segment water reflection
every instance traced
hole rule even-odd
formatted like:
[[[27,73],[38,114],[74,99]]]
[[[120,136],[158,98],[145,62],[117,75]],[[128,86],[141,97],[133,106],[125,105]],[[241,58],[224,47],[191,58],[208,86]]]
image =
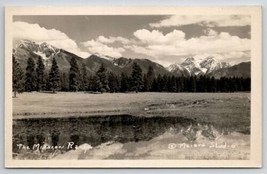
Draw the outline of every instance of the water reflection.
[[[134,142],[143,141],[147,141],[162,134],[167,130],[171,128],[176,131],[178,131],[191,125],[197,125],[196,121],[190,119],[178,117],[141,117],[126,115],[121,115],[117,116],[99,116],[89,117],[67,118],[41,118],[25,119],[13,120],[13,152],[18,152],[19,149],[17,144],[21,144],[29,146],[31,150],[35,143],[41,145],[47,144],[53,146],[59,146],[66,145],[67,142],[73,142],[74,144],[73,148],[77,145],[85,143],[95,146],[110,141],[116,141],[121,143],[125,143],[130,141]]]

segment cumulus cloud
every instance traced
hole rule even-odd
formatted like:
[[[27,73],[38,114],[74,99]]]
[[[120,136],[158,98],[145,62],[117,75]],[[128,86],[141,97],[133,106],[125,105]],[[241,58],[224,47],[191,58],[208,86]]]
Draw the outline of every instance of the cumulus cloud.
[[[111,37],[113,36],[107,37],[103,36],[99,36],[96,40],[98,42],[105,44],[109,44],[117,42],[119,42],[123,44],[128,44],[130,41],[128,39],[121,37]]]
[[[239,36],[233,36],[226,32],[217,33],[217,31],[210,29],[206,31],[206,35],[201,36],[188,39],[185,38],[185,34],[181,31],[175,30],[164,35],[161,31],[155,30],[150,31],[145,29],[141,29],[134,32],[134,36],[139,40],[139,44],[129,45],[126,48],[130,49],[137,53],[145,54],[159,59],[160,58],[162,59],[167,56],[177,56],[200,55],[206,54],[213,55],[221,55],[216,57],[220,59],[227,59],[235,57],[242,57],[244,52],[250,51],[250,39],[242,38],[237,37]]]
[[[186,16],[182,15],[177,16],[175,15],[176,16],[171,16],[156,23],[151,23],[149,24],[150,26],[155,28],[166,27],[179,26],[193,24],[197,24],[212,27],[217,26],[221,27],[230,26],[243,26],[250,25],[251,21],[251,20],[250,16],[246,15],[220,15],[214,16],[216,15],[210,16],[200,15],[194,16],[196,15],[191,15]]]
[[[185,34],[183,31],[177,30],[173,30],[172,32],[168,33],[165,35],[161,32],[157,30],[154,30],[150,31],[146,29],[142,29],[135,31],[133,34],[134,36],[144,43],[153,44],[171,44],[177,40],[177,39],[180,40],[185,38]]]
[[[215,36],[219,33],[218,32],[210,28],[208,28],[204,30],[204,34],[210,36]]]
[[[76,42],[68,37],[66,34],[58,30],[54,29],[47,29],[37,24],[31,24],[24,22],[19,22],[19,21],[13,23],[13,39],[16,40],[25,39],[33,41],[37,43],[40,43],[45,42],[59,48],[61,48],[71,52],[79,56],[86,58],[90,54],[80,50]]]
[[[217,61],[218,60],[223,61],[224,57],[223,55],[219,54],[212,54],[202,53],[204,54],[199,54],[194,56],[194,58],[202,60],[200,59],[204,59],[210,56],[214,57]]]
[[[246,57],[250,57],[250,51],[243,51],[245,52],[239,51],[232,51],[234,52],[229,52],[224,54],[223,56],[226,58],[231,58],[229,59],[234,58],[239,58]]]
[[[82,43],[88,50],[89,52],[93,54],[97,53],[101,55],[106,55],[114,57],[121,57],[123,52],[125,52],[125,49],[121,47],[118,47],[110,46],[115,43],[119,43],[125,45],[130,44],[131,42],[130,40],[123,37],[115,37],[111,36],[107,37],[103,36],[99,36],[95,39],[93,39]]]
[[[120,47],[118,48],[114,48],[116,47],[109,46],[103,43],[98,41],[99,40],[91,40],[89,41],[81,43],[88,49],[90,53],[94,54],[97,53],[102,55],[106,55],[114,57],[120,57],[122,56],[122,52],[126,51],[125,50],[125,49]]]

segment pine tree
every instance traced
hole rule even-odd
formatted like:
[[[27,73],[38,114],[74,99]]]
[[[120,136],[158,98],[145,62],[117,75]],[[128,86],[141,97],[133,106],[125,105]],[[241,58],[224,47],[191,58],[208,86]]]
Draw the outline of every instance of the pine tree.
[[[81,78],[82,76],[81,83],[81,88],[84,92],[85,91],[88,89],[88,79],[87,72],[85,64],[83,64],[82,67],[82,74]]]
[[[156,77],[154,77],[152,84],[151,91],[156,92],[158,91],[158,82]]]
[[[171,90],[172,86],[171,76],[167,76],[167,84],[166,82],[167,90],[168,92],[172,92],[172,88]]]
[[[60,79],[61,88],[61,91],[68,91],[68,86],[69,88],[68,81],[68,77],[66,73],[65,72],[61,74],[63,75],[60,76],[61,81]]]
[[[177,92],[177,87],[176,78],[174,76],[170,76],[172,77],[169,77],[168,82],[169,80],[169,92]]]
[[[204,77],[205,76],[201,75],[200,76],[197,80],[197,92],[204,92],[205,88],[204,81]]]
[[[159,74],[156,81],[157,83],[157,92],[162,92],[163,90],[164,85],[164,81],[161,75],[162,74]]]
[[[110,92],[118,92],[119,90],[119,80],[118,78],[114,73],[110,72],[108,76],[108,85],[110,89]]]
[[[120,79],[120,90],[121,92],[125,92],[128,91],[129,87],[129,79],[127,75],[122,72]]]
[[[131,81],[131,90],[136,92],[140,92],[138,91],[142,90],[143,86],[142,71],[141,67],[136,63],[134,63],[132,68]]]
[[[212,90],[211,78],[209,76],[205,76],[206,86],[206,90],[203,92],[211,92]]]
[[[185,77],[182,75],[179,79],[178,83],[176,83],[180,86],[179,87],[180,92],[184,92],[185,90],[185,85],[186,87],[185,80],[184,81]],[[178,88],[178,87],[177,86],[177,88]]]
[[[190,86],[189,87],[189,92],[196,92],[196,76],[190,76],[189,81]]]
[[[49,84],[50,90],[54,91],[52,92],[54,93],[59,89],[60,85],[60,74],[58,66],[56,61],[54,57],[52,61],[52,66],[50,71],[49,74]]]
[[[168,77],[165,73],[165,76],[164,74],[161,81],[162,91],[164,92],[168,92]]]
[[[245,78],[244,80],[244,84],[243,87],[244,85],[244,90],[247,91],[251,91],[251,78],[247,77],[249,78]]]
[[[180,77],[177,77],[176,80],[176,90],[177,92],[181,92],[181,86],[180,81]]]
[[[99,78],[95,75],[89,77],[89,81],[88,90],[91,91],[100,91],[100,82]]]
[[[49,91],[50,90],[49,77],[49,72],[45,72],[44,76],[45,80],[45,90]]]
[[[143,91],[149,91],[149,84],[147,76],[147,74],[144,74],[143,76],[143,80],[144,84]]]
[[[186,77],[183,77],[183,84],[184,84],[183,88],[183,92],[189,92],[188,88],[189,89],[188,85],[189,87],[188,83],[189,85],[189,80],[188,79],[190,78]]]
[[[44,74],[45,76],[44,70],[45,72],[45,67],[42,60],[41,56],[38,57],[36,72],[36,89],[37,91],[44,90],[45,88],[45,79]]]
[[[149,91],[151,90],[152,86],[153,80],[155,76],[154,70],[152,66],[149,66],[148,71],[146,75],[147,82],[146,83],[146,90]]]
[[[78,91],[79,89],[79,76],[80,72],[78,64],[75,58],[71,58],[70,63],[71,68],[70,66],[69,77],[69,90],[72,91]]]
[[[15,59],[15,57],[16,56],[12,55],[13,66],[12,67],[12,86],[14,94],[14,97],[16,97],[17,92],[22,92],[24,87],[23,84],[24,86],[23,82],[24,74],[19,64]]]
[[[211,87],[211,91],[209,92],[217,92],[216,89],[216,81],[214,77],[213,75],[210,81],[211,85],[210,83]]]
[[[27,61],[26,73],[25,76],[26,76],[25,79],[25,91],[30,92],[34,91],[36,86],[36,82],[35,69],[35,63],[34,61],[30,56]]]
[[[243,82],[243,77],[240,77],[238,81],[239,91],[244,91]]]
[[[225,77],[221,77],[219,81],[219,84],[220,92],[228,92],[229,88],[229,83],[227,78]]]
[[[98,79],[99,77],[100,85],[100,91],[101,93],[106,92],[110,91],[109,90],[107,75],[106,69],[104,65],[105,64],[101,64],[100,68],[99,69],[96,74],[97,74]]]

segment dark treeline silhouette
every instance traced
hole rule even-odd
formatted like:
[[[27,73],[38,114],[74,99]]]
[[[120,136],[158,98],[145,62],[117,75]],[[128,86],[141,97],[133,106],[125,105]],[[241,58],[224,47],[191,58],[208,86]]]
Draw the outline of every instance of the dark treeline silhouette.
[[[194,76],[187,76],[161,75],[162,74],[156,75],[152,67],[150,66],[147,73],[143,73],[141,67],[136,63],[133,64],[132,69],[132,73],[128,75],[124,73],[117,75],[112,72],[107,71],[106,67],[102,64],[94,75],[88,75],[85,64],[83,64],[80,68],[75,58],[71,58],[69,72],[60,72],[55,58],[52,61],[52,65],[50,69],[46,71],[41,57],[39,57],[36,66],[33,59],[29,58],[27,62],[27,66],[24,72],[21,69],[19,64],[13,56],[13,86],[14,98],[17,92],[46,91],[51,91],[54,93],[57,91],[70,91],[74,92],[76,91],[107,92],[186,92],[226,92],[247,91],[251,90],[251,78],[235,77],[222,77],[218,79],[206,75]]]

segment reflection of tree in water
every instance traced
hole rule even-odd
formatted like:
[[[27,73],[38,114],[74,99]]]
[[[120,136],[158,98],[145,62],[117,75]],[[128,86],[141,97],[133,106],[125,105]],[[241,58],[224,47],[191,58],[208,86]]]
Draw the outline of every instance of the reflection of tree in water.
[[[46,139],[44,134],[42,133],[36,135],[37,143],[38,144],[41,146],[43,146],[45,142]]]
[[[57,146],[58,144],[60,133],[59,131],[54,130],[51,134],[52,146]]]
[[[34,146],[39,144],[40,148],[42,146],[46,143],[52,146],[57,146],[59,141],[60,133],[59,131],[54,131],[51,133],[39,132],[35,135],[31,133],[29,133],[26,137],[26,143],[24,143],[22,137],[21,140],[19,143],[22,143],[23,145],[27,145],[32,151]]]
[[[84,143],[88,143],[92,146],[96,146],[109,141],[124,143],[131,142],[147,141],[162,134],[171,128],[176,130],[180,130],[184,127],[188,127],[189,125],[196,124],[196,121],[190,119],[178,117],[146,117],[126,115],[121,115],[117,116],[103,116],[72,118],[46,118],[26,119],[16,120],[16,124],[13,125],[13,152],[15,152],[18,147],[15,145],[20,143],[29,146],[32,150],[33,144],[39,144],[41,146],[45,144],[51,146],[61,146],[66,145],[67,142],[72,142],[75,144],[71,147],[74,149],[76,145],[80,145]]]
[[[31,134],[27,135],[27,147],[28,145],[31,150],[32,150],[33,147],[35,143],[35,136]]]

